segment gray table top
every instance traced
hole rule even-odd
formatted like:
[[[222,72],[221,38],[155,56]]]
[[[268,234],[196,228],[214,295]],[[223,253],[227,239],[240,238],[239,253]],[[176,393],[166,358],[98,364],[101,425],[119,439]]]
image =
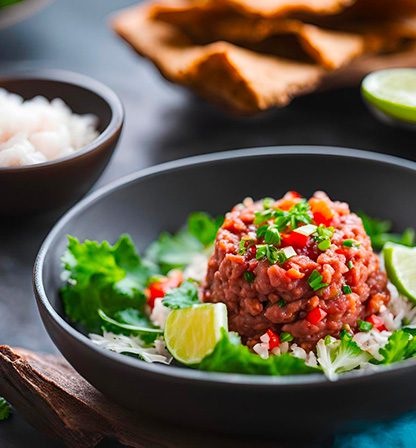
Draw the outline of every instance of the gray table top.
[[[0,32],[0,69],[25,68],[57,68],[73,70],[93,76],[112,87],[120,96],[125,106],[126,118],[124,131],[119,147],[105,172],[94,188],[101,186],[126,174],[157,163],[192,155],[229,149],[256,146],[298,144],[327,145],[351,147],[393,154],[414,160],[414,133],[383,126],[366,111],[357,88],[317,94],[295,100],[289,107],[254,118],[239,119],[227,117],[209,104],[164,81],[149,63],[139,58],[108,29],[106,22],[109,14],[116,9],[133,4],[133,0],[57,0],[32,18]],[[31,284],[31,270],[38,248],[48,231],[59,216],[55,212],[28,220],[0,222],[0,343],[42,351],[56,351],[41,323],[34,301]],[[0,446],[5,448],[38,447],[49,448],[61,446],[49,441],[23,421],[17,414],[8,421],[0,424]]]

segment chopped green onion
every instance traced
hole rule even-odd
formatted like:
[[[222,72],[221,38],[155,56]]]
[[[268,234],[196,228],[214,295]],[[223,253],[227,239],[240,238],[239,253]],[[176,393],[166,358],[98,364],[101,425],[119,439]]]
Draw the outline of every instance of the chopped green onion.
[[[239,247],[238,254],[240,255],[244,255],[247,251],[247,250],[250,246],[254,245],[254,240],[251,240],[253,239],[247,237],[243,237],[240,242]]]
[[[323,277],[317,270],[314,270],[311,274],[308,279],[308,283],[314,291],[316,291],[329,285],[325,283],[322,283]]]
[[[275,202],[276,202],[274,198],[268,197],[267,197],[263,199],[263,205],[264,209],[268,209],[272,207]]]
[[[294,338],[290,333],[286,332],[282,332],[280,335],[280,341],[283,342],[289,342],[293,340]]]
[[[362,320],[358,320],[357,322],[359,326],[359,330],[364,332],[368,332],[369,331],[373,328],[373,324],[371,322],[367,322]]]
[[[352,291],[349,285],[345,285],[344,284],[343,289],[344,294],[351,294],[352,292]]]
[[[343,241],[343,246],[350,247],[358,248],[360,247],[360,243],[352,239],[347,239]]]
[[[283,254],[284,254],[285,260],[286,261],[291,258],[295,256],[297,256],[297,254],[293,247],[292,246],[288,246],[284,248],[279,252]]]
[[[258,244],[260,245],[256,245],[256,259],[258,260],[262,258],[267,255],[267,251],[268,247],[266,244]]]
[[[352,338],[352,336],[347,330],[343,329],[340,332],[340,338],[344,340],[351,340]]]
[[[266,224],[264,225],[263,225],[258,228],[257,229],[256,234],[257,238],[263,238],[265,236],[266,232],[270,225]]]
[[[330,335],[326,335],[324,339],[325,345],[329,345],[332,341],[332,340]]]
[[[315,234],[314,238],[318,243],[318,248],[322,251],[329,249],[331,243],[331,239],[333,235],[334,231],[334,227],[326,227],[325,225],[321,224],[317,227],[316,232],[316,236]]]
[[[253,283],[254,279],[255,279],[255,275],[251,271],[247,271],[243,273],[245,280],[249,283]]]
[[[274,211],[270,209],[265,209],[267,210],[259,211],[255,212],[255,217],[253,222],[255,225],[259,225],[271,219],[274,215]]]
[[[319,250],[324,251],[325,251],[330,248],[331,243],[330,239],[325,239],[319,243],[318,246]]]
[[[352,261],[350,261],[347,263],[347,267],[351,270],[353,268],[353,264]]]
[[[266,243],[271,244],[275,246],[279,246],[281,241],[281,237],[279,231],[277,227],[273,225],[271,225],[266,230],[264,238]]]
[[[278,304],[281,308],[285,306],[286,304],[285,300],[281,299],[282,300],[279,300]]]
[[[316,232],[317,228],[317,226],[310,224],[306,224],[308,225],[301,226],[294,230],[296,232],[302,234],[306,236],[309,236]]]

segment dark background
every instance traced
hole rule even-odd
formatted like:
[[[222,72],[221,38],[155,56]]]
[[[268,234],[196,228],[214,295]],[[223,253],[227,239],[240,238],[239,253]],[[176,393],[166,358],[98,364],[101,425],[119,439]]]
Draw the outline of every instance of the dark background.
[[[95,188],[136,170],[166,161],[193,155],[244,147],[294,144],[329,145],[350,147],[392,154],[416,160],[415,136],[412,132],[388,127],[380,123],[370,115],[361,100],[358,88],[316,94],[296,100],[288,107],[253,118],[238,119],[228,117],[203,100],[193,97],[187,92],[164,81],[150,64],[136,56],[131,49],[108,29],[107,20],[112,11],[136,3],[131,0],[57,0],[35,16],[6,30],[0,30],[0,70],[36,68],[58,68],[76,71],[95,77],[115,90],[124,103],[126,115],[125,125],[119,148]],[[31,270],[38,248],[50,228],[59,217],[58,212],[43,216],[21,220],[1,220],[0,225],[0,343],[41,351],[56,351],[40,321],[33,296],[31,284]],[[0,447],[5,448],[39,447],[48,448],[61,446],[47,440],[15,414],[10,420],[0,424]]]

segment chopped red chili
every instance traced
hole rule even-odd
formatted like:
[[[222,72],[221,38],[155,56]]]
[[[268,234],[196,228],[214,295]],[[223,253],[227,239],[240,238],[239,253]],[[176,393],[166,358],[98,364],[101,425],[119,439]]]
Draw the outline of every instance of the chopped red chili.
[[[268,331],[267,329],[267,334],[269,337],[269,350],[271,350],[274,348],[279,346],[280,344],[280,340],[278,335],[274,333],[270,328]]]
[[[307,314],[306,318],[311,324],[315,325],[317,324],[326,317],[328,313],[319,307],[317,307],[311,311]]]

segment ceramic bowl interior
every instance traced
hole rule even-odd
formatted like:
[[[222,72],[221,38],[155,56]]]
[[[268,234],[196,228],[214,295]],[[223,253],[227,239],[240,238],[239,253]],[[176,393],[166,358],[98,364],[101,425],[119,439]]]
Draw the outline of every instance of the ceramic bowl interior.
[[[354,425],[357,421],[386,418],[416,405],[415,360],[410,360],[377,372],[351,372],[333,384],[319,374],[305,376],[273,377],[208,373],[179,367],[151,364],[96,348],[88,339],[65,319],[58,291],[62,285],[59,259],[66,246],[66,235],[70,234],[82,239],[108,240],[114,243],[121,233],[129,233],[141,251],[163,231],[177,231],[191,211],[202,210],[218,216],[249,195],[255,199],[269,196],[280,198],[287,190],[295,190],[308,197],[316,190],[324,190],[334,199],[348,201],[353,211],[362,210],[374,217],[392,220],[396,231],[416,224],[416,208],[411,207],[416,193],[416,164],[392,157],[338,148],[300,147],[284,147],[236,151],[181,160],[143,171],[113,184],[87,198],[71,210],[52,230],[39,253],[34,272],[34,284],[40,311],[48,332],[63,354],[83,376],[99,389],[123,405],[185,424],[193,424],[217,430],[260,434],[273,433],[276,408],[285,409],[279,416],[279,425],[284,425],[289,434],[297,434],[296,425],[302,420],[305,433],[319,437]]]

